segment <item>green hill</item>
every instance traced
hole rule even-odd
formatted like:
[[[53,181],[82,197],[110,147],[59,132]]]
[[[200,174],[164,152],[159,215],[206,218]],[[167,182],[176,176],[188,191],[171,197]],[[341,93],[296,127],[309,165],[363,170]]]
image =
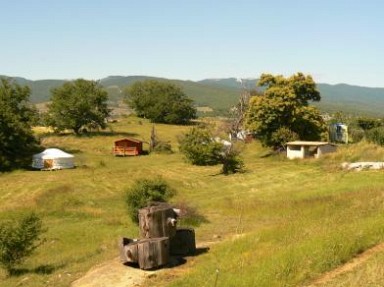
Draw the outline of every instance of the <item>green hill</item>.
[[[235,78],[213,79],[206,79],[198,82],[142,76],[110,76],[100,80],[100,83],[105,87],[109,94],[110,102],[111,106],[116,106],[120,104],[123,97],[123,90],[134,82],[149,79],[153,79],[161,81],[170,81],[180,86],[185,92],[187,96],[194,100],[196,106],[203,107],[208,107],[214,110],[216,114],[222,114],[235,104],[242,88],[252,89],[256,87],[257,79],[243,79],[242,84]],[[344,84],[332,85],[321,83],[317,85],[322,97],[321,103],[315,103],[323,112],[329,112],[342,111],[349,114],[361,114],[373,116],[383,116],[384,106],[384,88],[373,88],[356,86]],[[66,80],[41,80],[33,81],[15,76],[14,80],[22,85],[29,85],[32,91],[31,100],[34,103],[48,102],[50,98],[50,90],[63,84]]]
[[[375,88],[365,87],[343,84],[332,85],[323,83],[319,83],[317,86],[321,94],[322,98],[320,102],[315,104],[323,111],[328,112],[342,111],[349,114],[362,114],[374,116],[384,116],[384,88]],[[240,89],[242,85],[234,78],[227,78],[223,79],[210,79],[199,81],[207,85],[219,87],[226,87]],[[257,79],[244,79],[243,82],[243,86],[249,89],[255,88],[257,83]]]

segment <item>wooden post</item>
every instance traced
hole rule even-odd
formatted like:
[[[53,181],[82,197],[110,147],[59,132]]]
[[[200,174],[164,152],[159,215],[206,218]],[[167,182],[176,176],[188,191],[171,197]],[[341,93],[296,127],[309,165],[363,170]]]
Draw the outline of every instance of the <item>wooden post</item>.
[[[140,233],[141,237],[146,238],[173,237],[176,233],[176,225],[177,221],[175,212],[170,205],[163,203],[159,203],[139,210],[139,223]]]
[[[179,255],[183,256],[188,255],[194,255],[196,251],[195,234],[194,229],[188,228],[179,228],[181,229],[177,229],[175,236],[170,239],[170,254],[173,255]]]
[[[138,241],[138,262],[140,268],[146,270],[160,267],[167,264],[169,260],[169,240],[166,236],[161,238],[146,239]]]

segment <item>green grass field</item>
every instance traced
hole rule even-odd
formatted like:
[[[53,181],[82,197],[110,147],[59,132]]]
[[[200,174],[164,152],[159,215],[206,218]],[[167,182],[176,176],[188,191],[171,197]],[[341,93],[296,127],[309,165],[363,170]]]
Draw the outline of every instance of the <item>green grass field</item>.
[[[160,139],[170,141],[175,152],[169,156],[152,154],[138,157],[114,158],[111,153],[114,140],[129,136],[148,141],[152,124],[133,117],[128,117],[110,126],[110,130],[96,135],[77,137],[71,134],[58,136],[47,133],[40,129],[36,131],[45,147],[57,147],[75,154],[77,169],[51,172],[29,171],[20,170],[0,175],[0,218],[16,217],[25,212],[34,210],[43,218],[44,224],[48,229],[44,245],[20,267],[20,275],[7,277],[5,272],[0,271],[0,287],[11,286],[68,286],[93,266],[118,256],[117,239],[121,236],[138,237],[138,228],[130,221],[124,202],[125,191],[135,179],[160,175],[177,190],[177,195],[171,200],[176,204],[187,204],[195,208],[207,221],[196,228],[197,242],[217,241],[208,252],[189,259],[191,267],[172,276],[161,273],[154,279],[149,279],[148,286],[216,286],[248,286],[304,286],[324,273],[344,263],[370,247],[384,241],[384,177],[382,171],[347,172],[339,168],[342,161],[369,160],[384,160],[384,149],[363,143],[358,145],[341,147],[337,153],[319,160],[290,161],[279,155],[268,156],[268,152],[255,142],[246,146],[243,155],[247,172],[240,174],[226,176],[219,174],[220,166],[206,167],[192,166],[184,162],[181,154],[177,152],[177,136],[190,127],[180,126],[156,125],[156,130]],[[372,269],[382,261],[383,256],[379,254],[358,271],[373,277]],[[333,286],[348,286],[350,277],[342,275]]]

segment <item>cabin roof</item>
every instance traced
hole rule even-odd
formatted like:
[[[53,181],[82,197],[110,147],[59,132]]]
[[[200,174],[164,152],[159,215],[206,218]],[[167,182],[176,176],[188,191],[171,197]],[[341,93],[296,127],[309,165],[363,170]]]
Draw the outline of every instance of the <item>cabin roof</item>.
[[[125,139],[116,140],[115,143],[116,145],[116,143],[130,141],[128,142],[142,143],[142,141],[136,139],[130,138],[123,138]]]
[[[333,145],[328,142],[316,141],[292,141],[287,143],[288,146],[316,146]]]

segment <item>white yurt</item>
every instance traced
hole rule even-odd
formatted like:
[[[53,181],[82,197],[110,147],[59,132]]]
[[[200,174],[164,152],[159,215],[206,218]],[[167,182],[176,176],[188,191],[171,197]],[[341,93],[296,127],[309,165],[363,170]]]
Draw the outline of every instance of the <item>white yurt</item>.
[[[33,155],[32,167],[38,169],[49,170],[53,170],[70,168],[74,168],[74,156],[59,149],[55,148],[49,148],[38,154]]]

